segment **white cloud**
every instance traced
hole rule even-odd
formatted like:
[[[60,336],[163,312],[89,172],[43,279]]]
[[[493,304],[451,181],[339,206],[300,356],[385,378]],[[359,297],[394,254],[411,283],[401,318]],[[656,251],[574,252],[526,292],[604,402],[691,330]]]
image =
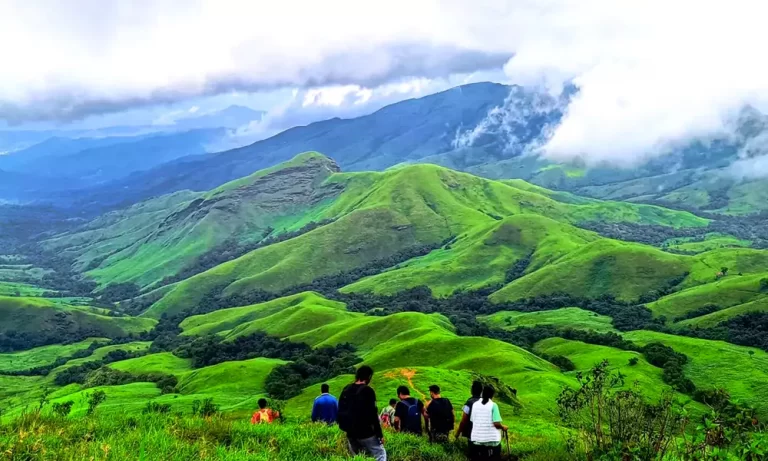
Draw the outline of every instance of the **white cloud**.
[[[236,90],[250,91],[280,87],[296,87],[309,114],[334,113],[369,109],[386,87],[401,98],[411,93],[395,91],[398,83],[408,84],[498,67],[508,60],[504,69],[512,83],[540,86],[555,94],[570,80],[580,87],[561,123],[543,148],[545,155],[558,160],[581,158],[588,164],[607,162],[630,166],[694,137],[707,137],[729,130],[726,121],[746,103],[764,109],[768,100],[768,62],[764,58],[764,18],[768,16],[768,4],[758,0],[703,1],[697,0],[473,0],[393,0],[385,3],[351,0],[256,2],[229,0],[179,0],[122,2],[117,0],[29,1],[0,2],[0,116],[15,118],[70,118],[140,105]]]
[[[276,2],[245,2],[234,0],[178,0],[123,2],[116,0],[75,0],[71,2],[14,0],[0,3],[0,61],[4,66],[0,78],[0,117],[15,119],[73,118],[145,104],[177,101],[185,98],[236,90],[252,91],[294,86],[304,88],[341,85],[377,86],[404,78],[421,77],[432,78],[502,66],[509,55],[484,50],[452,34],[453,19],[442,12],[442,3],[435,0],[382,2],[287,0]]]

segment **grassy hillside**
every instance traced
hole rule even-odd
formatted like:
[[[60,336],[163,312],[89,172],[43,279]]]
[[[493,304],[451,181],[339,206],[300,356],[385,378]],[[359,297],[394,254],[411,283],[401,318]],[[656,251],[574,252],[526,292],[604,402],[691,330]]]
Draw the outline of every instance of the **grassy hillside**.
[[[611,318],[578,308],[572,307],[552,310],[550,311],[528,312],[501,311],[488,316],[481,316],[477,318],[497,328],[512,330],[522,327],[528,327],[540,325],[550,325],[560,328],[569,328],[602,332],[615,332]]]
[[[689,362],[685,367],[686,374],[699,388],[710,389],[721,387],[729,391],[734,399],[753,405],[761,411],[763,415],[768,414],[768,403],[764,397],[768,392],[768,353],[757,349],[733,345],[725,342],[698,339],[645,331],[637,331],[624,334],[626,338],[641,345],[657,341],[689,356]]]
[[[90,336],[109,337],[124,336],[130,333],[137,333],[151,329],[157,323],[151,319],[128,317],[113,317],[97,314],[81,307],[55,302],[42,298],[6,297],[0,297],[0,332],[4,333],[13,332],[17,333],[38,334],[44,332],[74,337],[85,334]]]
[[[446,294],[458,288],[473,288],[502,281],[506,270],[521,257],[536,250],[535,268],[578,248],[582,243],[600,239],[595,234],[577,229],[570,224],[585,221],[634,222],[672,226],[702,226],[707,222],[688,213],[623,203],[557,201],[541,190],[484,179],[432,165],[411,165],[380,173],[336,173],[326,179],[321,187],[344,190],[335,198],[326,202],[312,215],[314,220],[336,220],[331,223],[291,239],[260,248],[175,285],[165,297],[154,305],[147,315],[157,318],[164,312],[176,313],[184,303],[195,302],[214,288],[224,287],[224,295],[241,294],[256,290],[278,291],[326,276],[357,269],[377,260],[390,257],[403,250],[425,245],[435,245],[450,238],[457,238],[450,246],[413,262],[402,271],[396,271],[349,288],[351,290],[389,292],[418,284],[429,284],[437,293]],[[658,275],[660,279],[675,271],[674,267]],[[226,189],[213,194],[227,193]]]
[[[0,354],[0,371],[19,371],[52,364],[59,358],[71,356],[75,352],[86,350],[96,339],[90,339],[85,341],[64,345],[57,344],[39,347],[13,353]]]
[[[313,207],[334,196],[339,191],[333,187],[322,187],[321,182],[338,168],[331,160],[313,153],[299,155],[291,161],[222,186],[206,194],[179,193],[136,205],[124,212],[118,212],[90,224],[85,230],[58,237],[46,243],[49,248],[65,247],[77,257],[81,267],[87,270],[89,275],[101,283],[133,282],[143,286],[153,285],[167,276],[171,276],[192,264],[204,253],[226,242],[234,245],[256,243],[275,229],[290,227],[303,219]]]

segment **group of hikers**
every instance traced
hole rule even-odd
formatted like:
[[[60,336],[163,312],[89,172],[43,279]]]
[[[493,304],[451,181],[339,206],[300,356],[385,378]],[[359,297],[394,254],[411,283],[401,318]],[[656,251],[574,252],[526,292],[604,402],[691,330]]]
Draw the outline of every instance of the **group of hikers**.
[[[439,443],[447,442],[453,432],[456,439],[466,437],[468,441],[468,457],[472,460],[501,460],[502,433],[506,434],[508,429],[502,422],[498,405],[493,400],[495,389],[478,381],[472,383],[471,396],[462,407],[461,420],[456,428],[454,408],[449,399],[442,397],[440,388],[437,384],[429,387],[430,399],[425,403],[411,395],[408,386],[397,387],[397,399],[392,398],[382,411],[378,412],[376,393],[370,386],[374,372],[371,367],[363,365],[356,372],[355,381],[344,388],[338,400],[331,394],[328,384],[321,384],[321,395],[314,400],[311,416],[312,421],[338,425],[346,434],[352,455],[363,454],[371,455],[376,461],[387,461],[383,428],[391,428],[396,431],[422,436],[426,432],[432,442]],[[268,408],[266,400],[262,398],[259,402],[259,409],[252,418],[252,423],[272,422],[280,414]]]

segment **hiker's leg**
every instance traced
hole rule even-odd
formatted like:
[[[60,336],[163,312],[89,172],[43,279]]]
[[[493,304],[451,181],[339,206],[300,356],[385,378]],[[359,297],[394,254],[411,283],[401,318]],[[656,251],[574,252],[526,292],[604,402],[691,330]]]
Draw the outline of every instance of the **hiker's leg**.
[[[359,442],[359,441],[348,436],[348,447],[350,452],[353,456],[359,454],[364,449],[363,447]]]
[[[381,443],[379,439],[375,437],[364,439],[358,441],[365,449],[369,455],[373,457],[377,461],[386,461],[387,459],[386,451],[384,447]]]
[[[491,453],[491,459],[494,461],[501,461],[501,444],[494,446]]]

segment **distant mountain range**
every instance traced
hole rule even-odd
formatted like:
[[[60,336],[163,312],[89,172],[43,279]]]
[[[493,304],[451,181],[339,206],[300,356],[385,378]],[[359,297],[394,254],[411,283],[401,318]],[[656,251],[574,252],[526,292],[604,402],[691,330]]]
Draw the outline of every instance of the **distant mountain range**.
[[[297,153],[312,150],[328,153],[345,171],[380,170],[407,163],[433,163],[494,179],[524,179],[538,185],[597,198],[658,203],[700,211],[742,214],[768,210],[768,181],[762,178],[744,179],[731,173],[732,164],[742,159],[746,147],[760,138],[768,125],[765,115],[746,108],[738,122],[739,139],[720,139],[691,143],[632,170],[607,167],[587,168],[577,164],[558,164],[533,154],[559,122],[568,103],[569,92],[560,100],[521,87],[479,82],[435,94],[394,104],[366,116],[344,120],[336,118],[292,128],[272,137],[241,148],[213,154],[208,149],[223,132],[200,130],[164,135],[73,140],[52,139],[0,159],[0,169],[49,178],[77,179],[77,187],[46,188],[26,197],[101,209],[128,204],[180,190],[204,191],[292,158]],[[265,114],[234,105],[218,113],[177,120],[174,129],[232,126]],[[2,187],[1,198],[9,198]],[[39,182],[48,186],[56,181]]]

